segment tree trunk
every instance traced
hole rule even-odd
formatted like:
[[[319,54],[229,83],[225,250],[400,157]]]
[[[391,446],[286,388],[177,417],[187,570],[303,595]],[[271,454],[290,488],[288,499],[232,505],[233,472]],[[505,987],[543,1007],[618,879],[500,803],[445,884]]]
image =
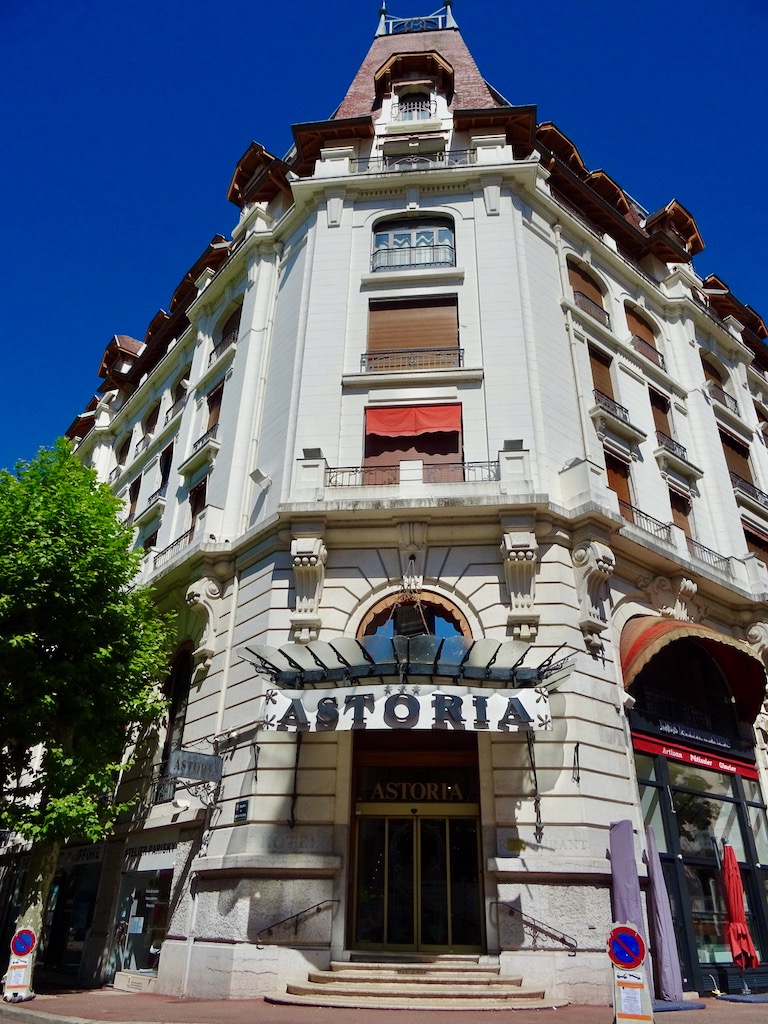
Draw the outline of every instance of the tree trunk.
[[[60,840],[49,839],[33,844],[22,897],[20,912],[16,922],[16,929],[27,928],[33,931],[37,937],[37,943],[29,956],[30,966],[30,995],[26,998],[33,998],[32,981],[34,968],[41,937],[46,906],[57,867],[62,844]]]

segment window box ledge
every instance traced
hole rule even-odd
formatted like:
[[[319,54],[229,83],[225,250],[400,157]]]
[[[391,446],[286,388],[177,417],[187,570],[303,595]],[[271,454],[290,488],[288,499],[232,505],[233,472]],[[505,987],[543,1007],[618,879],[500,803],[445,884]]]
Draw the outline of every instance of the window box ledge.
[[[166,504],[166,486],[163,486],[150,496],[144,508],[134,516],[134,525],[143,526],[149,523],[154,519],[162,515]]]
[[[738,505],[753,512],[758,512],[763,518],[768,516],[768,494],[764,492],[748,481],[732,472],[730,478],[736,500]]]
[[[597,434],[601,441],[605,441],[606,437],[615,436],[632,445],[642,443],[648,435],[630,422],[628,411],[610,398],[595,391],[595,404],[589,409],[589,414],[593,421]]]
[[[350,373],[342,375],[342,387],[352,389],[369,389],[396,386],[401,386],[405,383],[416,382],[421,386],[435,384],[440,385],[458,383],[482,382],[485,373],[482,368],[451,367],[442,369],[411,369],[389,372],[366,372]]]
[[[366,286],[379,286],[397,284],[404,282],[411,284],[422,281],[432,282],[437,281],[446,281],[463,282],[465,277],[464,267],[448,266],[421,267],[415,266],[399,269],[383,269],[373,272],[367,272],[361,275],[361,285]]]
[[[662,477],[666,478],[670,473],[682,478],[690,485],[701,479],[704,475],[703,470],[688,461],[686,449],[672,441],[672,443],[662,441],[657,432],[657,438],[661,446],[654,450],[653,454],[659,466]]]
[[[208,463],[212,467],[222,443],[217,439],[218,428],[214,427],[195,442],[192,452],[179,467],[179,473],[186,478]]]

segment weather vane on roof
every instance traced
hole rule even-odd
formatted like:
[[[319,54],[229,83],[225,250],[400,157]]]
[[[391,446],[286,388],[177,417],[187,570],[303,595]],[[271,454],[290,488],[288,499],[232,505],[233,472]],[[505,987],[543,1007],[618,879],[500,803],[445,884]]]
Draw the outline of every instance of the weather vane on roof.
[[[458,27],[452,12],[453,0],[447,0],[442,8],[430,15],[407,18],[398,18],[387,15],[386,0],[382,0],[380,11],[380,20],[376,36],[400,34]]]

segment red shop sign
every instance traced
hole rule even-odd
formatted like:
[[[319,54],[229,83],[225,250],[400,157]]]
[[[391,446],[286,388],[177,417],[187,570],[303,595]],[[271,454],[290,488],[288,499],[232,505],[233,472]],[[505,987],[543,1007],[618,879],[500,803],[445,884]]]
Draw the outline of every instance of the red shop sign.
[[[743,777],[754,779],[758,779],[758,773],[755,767],[751,765],[726,759],[717,754],[709,754],[686,747],[668,743],[633,733],[633,744],[636,751],[651,754],[660,754],[678,762],[689,764],[702,768],[732,774],[737,774]]]

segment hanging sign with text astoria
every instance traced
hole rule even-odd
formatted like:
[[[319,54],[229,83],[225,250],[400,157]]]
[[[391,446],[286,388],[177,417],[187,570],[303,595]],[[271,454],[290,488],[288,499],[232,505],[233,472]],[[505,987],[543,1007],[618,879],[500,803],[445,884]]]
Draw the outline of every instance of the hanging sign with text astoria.
[[[552,729],[548,693],[541,688],[495,690],[448,686],[437,689],[421,686],[358,685],[353,687],[302,691],[268,689],[265,695],[264,730],[326,732],[354,730],[444,730],[514,732]]]

